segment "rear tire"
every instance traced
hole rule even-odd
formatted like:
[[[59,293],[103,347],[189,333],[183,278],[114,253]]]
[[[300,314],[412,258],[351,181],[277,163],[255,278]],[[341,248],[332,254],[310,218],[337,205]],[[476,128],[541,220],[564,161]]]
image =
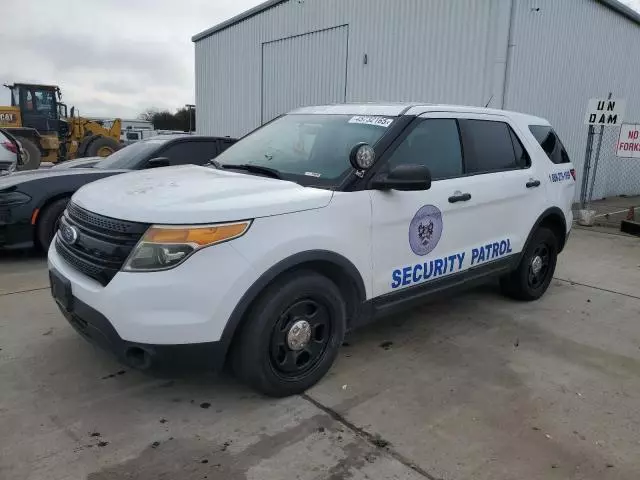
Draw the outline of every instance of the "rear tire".
[[[36,233],[39,247],[43,249],[46,253],[57,231],[60,218],[62,215],[69,201],[68,197],[59,199],[46,206],[40,214],[37,222]]]
[[[515,299],[525,301],[537,300],[545,293],[553,277],[557,261],[558,241],[554,233],[549,229],[542,227],[536,231],[528,245],[516,270],[500,279],[500,284],[503,294]]]
[[[345,303],[336,285],[326,277],[311,271],[298,271],[285,276],[268,287],[252,306],[241,329],[234,341],[231,353],[233,369],[238,377],[255,389],[268,396],[281,397],[302,393],[320,380],[330,368],[334,361],[344,337],[346,324],[346,310]]]
[[[106,157],[113,153],[121,148],[121,145],[112,138],[101,136],[99,136],[93,140],[91,140],[86,150],[86,156],[89,157],[99,156],[102,157]]]
[[[16,170],[20,171],[38,169],[41,163],[41,153],[39,147],[30,139],[19,136],[15,138],[21,143],[23,151],[22,157],[22,161],[16,165]]]

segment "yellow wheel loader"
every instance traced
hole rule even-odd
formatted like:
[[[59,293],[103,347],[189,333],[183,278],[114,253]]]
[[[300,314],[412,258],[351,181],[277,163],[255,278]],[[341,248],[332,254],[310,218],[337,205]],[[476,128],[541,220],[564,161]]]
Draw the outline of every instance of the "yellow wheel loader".
[[[109,129],[94,121],[74,115],[74,107],[71,107],[71,115],[67,115],[67,106],[61,102],[61,92],[58,86],[15,83],[17,84],[4,85],[11,90],[11,106],[0,106],[0,128],[6,129],[16,137],[22,145],[24,153],[21,164],[17,166],[18,170],[37,169],[42,161],[55,163],[70,159],[93,156],[106,157],[120,148],[121,120],[116,118]]]

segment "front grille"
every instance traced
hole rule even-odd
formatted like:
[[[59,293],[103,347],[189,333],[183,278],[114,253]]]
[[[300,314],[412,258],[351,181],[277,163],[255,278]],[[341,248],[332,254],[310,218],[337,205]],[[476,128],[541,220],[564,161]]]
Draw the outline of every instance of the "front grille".
[[[90,212],[70,202],[64,213],[61,223],[61,229],[66,224],[77,231],[77,239],[71,243],[67,242],[59,232],[56,236],[56,248],[61,257],[79,271],[106,286],[120,269],[132,250],[149,226],[146,224],[115,219]]]

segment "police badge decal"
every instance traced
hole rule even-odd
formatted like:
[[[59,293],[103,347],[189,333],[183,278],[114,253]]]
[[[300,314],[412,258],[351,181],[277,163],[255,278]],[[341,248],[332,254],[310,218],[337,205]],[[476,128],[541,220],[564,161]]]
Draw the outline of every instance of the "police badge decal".
[[[409,243],[412,250],[415,254],[422,256],[426,255],[432,251],[437,245],[441,237],[443,227],[441,211],[436,207],[432,205],[425,205],[419,209],[412,219],[409,228]]]

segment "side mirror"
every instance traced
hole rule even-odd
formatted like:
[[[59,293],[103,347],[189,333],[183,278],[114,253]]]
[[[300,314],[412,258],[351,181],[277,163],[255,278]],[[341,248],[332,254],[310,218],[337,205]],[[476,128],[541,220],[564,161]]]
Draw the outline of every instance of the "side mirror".
[[[372,188],[379,190],[388,190],[390,189],[402,191],[417,191],[428,190],[431,186],[431,175],[429,170],[425,165],[409,164],[397,166],[387,173],[381,173],[374,177],[371,183]]]
[[[144,168],[154,168],[165,167],[170,166],[170,160],[166,157],[155,157],[157,158],[150,159],[147,163],[146,167]]]

